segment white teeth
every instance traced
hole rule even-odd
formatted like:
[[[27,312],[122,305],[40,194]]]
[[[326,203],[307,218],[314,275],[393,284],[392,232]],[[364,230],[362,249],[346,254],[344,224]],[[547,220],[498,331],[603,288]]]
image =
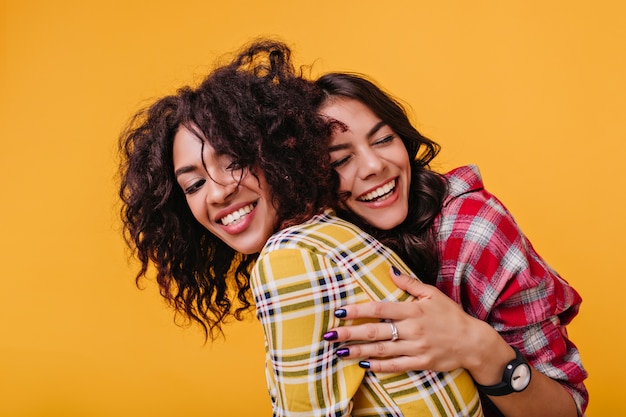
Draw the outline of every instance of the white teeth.
[[[375,190],[366,194],[366,195],[359,198],[360,201],[368,202],[390,193],[395,187],[396,181],[395,179],[389,182],[383,186],[378,188]]]
[[[223,225],[227,226],[235,223],[248,214],[253,210],[254,206],[253,204],[250,204],[234,212],[229,214],[221,219],[219,220]]]

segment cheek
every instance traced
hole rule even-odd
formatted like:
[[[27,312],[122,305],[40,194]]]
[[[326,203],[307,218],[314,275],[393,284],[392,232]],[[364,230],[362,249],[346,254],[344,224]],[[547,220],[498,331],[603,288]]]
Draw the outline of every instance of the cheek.
[[[339,180],[339,185],[338,187],[340,195],[343,193],[353,193],[354,176],[352,173],[345,171],[337,172]]]
[[[205,224],[207,216],[204,207],[202,199],[198,196],[194,194],[194,195],[187,197],[186,202],[195,219],[202,224]]]
[[[411,162],[407,153],[406,154],[406,150],[403,150],[401,160],[402,160],[401,165],[406,172],[407,172],[410,177],[411,174]]]
[[[408,155],[405,159],[406,170],[409,176],[411,175],[411,163],[408,157]]]
[[[361,217],[366,221],[369,222],[369,219],[363,217],[359,210],[360,207],[356,204],[355,204],[353,200],[346,200],[340,202],[339,206],[344,210],[357,214]]]

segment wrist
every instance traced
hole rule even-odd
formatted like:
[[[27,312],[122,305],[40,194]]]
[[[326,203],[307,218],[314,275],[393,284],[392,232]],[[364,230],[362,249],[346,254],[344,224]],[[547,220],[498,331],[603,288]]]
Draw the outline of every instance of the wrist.
[[[468,355],[468,362],[465,367],[477,384],[489,386],[497,383],[501,381],[504,369],[508,363],[516,357],[516,353],[510,345],[486,322],[476,319],[479,323],[473,333],[472,354]]]
[[[482,392],[490,396],[501,396],[523,391],[527,388],[531,381],[532,371],[528,362],[520,351],[516,348],[512,348],[516,354],[515,358],[507,363],[502,374],[502,376],[499,382],[495,384],[483,385],[476,383],[478,389]]]

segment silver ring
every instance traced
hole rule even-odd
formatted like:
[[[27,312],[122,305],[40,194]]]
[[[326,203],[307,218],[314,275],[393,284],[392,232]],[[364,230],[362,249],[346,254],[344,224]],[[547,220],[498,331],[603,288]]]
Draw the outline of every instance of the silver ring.
[[[391,339],[389,339],[393,342],[399,339],[399,337],[398,330],[394,323],[390,320],[387,322],[390,324],[391,328]]]

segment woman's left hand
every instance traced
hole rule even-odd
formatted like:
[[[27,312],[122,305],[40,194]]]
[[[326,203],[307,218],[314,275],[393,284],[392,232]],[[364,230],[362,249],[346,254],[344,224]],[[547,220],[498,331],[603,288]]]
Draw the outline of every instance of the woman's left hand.
[[[498,344],[497,339],[502,340],[494,329],[486,323],[465,313],[459,305],[435,287],[420,282],[404,274],[397,276],[391,272],[392,278],[397,286],[418,298],[411,302],[373,302],[344,306],[346,319],[371,318],[390,320],[397,329],[398,339],[392,342],[392,325],[388,322],[373,323],[335,328],[326,333],[325,339],[339,342],[362,341],[367,343],[342,346],[338,351],[339,356],[346,358],[362,358],[367,360],[363,365],[376,372],[399,372],[413,370],[431,370],[444,372],[459,368],[465,368],[471,371],[484,365],[484,349],[485,341],[492,340],[511,353],[503,352],[514,357],[513,351],[505,344]]]

